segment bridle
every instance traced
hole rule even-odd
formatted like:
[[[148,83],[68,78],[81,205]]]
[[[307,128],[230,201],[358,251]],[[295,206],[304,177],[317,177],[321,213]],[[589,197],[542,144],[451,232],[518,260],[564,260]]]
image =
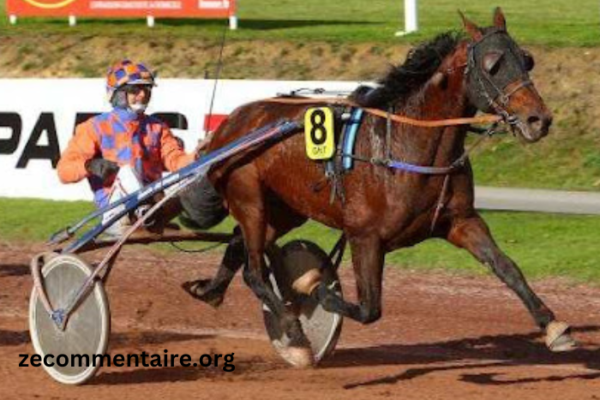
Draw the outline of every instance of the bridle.
[[[520,90],[533,85],[527,73],[523,73],[521,77],[507,84],[501,88],[495,83],[493,78],[482,66],[478,66],[476,62],[475,53],[482,45],[486,40],[495,35],[502,34],[506,34],[506,30],[499,28],[491,28],[493,29],[477,40],[469,44],[467,48],[467,62],[464,74],[468,82],[469,75],[472,73],[478,88],[489,106],[494,110],[497,115],[501,116],[504,122],[513,127],[521,125],[522,123],[518,116],[508,110],[508,104],[511,97]],[[488,92],[488,86],[492,89],[493,93]]]

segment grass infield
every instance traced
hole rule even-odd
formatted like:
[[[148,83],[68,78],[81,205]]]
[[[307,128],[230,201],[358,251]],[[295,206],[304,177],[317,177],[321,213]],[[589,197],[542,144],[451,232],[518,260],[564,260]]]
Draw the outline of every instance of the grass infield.
[[[394,34],[404,28],[403,1],[378,0],[366,2],[359,0],[328,1],[312,0],[241,0],[239,4],[240,29],[229,33],[230,40],[288,40],[300,42],[318,40],[341,42],[414,42],[446,30],[462,28],[457,10],[461,10],[471,19],[481,25],[490,25],[493,7],[501,5],[506,15],[510,32],[523,43],[556,46],[593,46],[600,43],[600,7],[597,1],[581,0],[575,3],[564,0],[542,0],[530,1],[508,0],[501,1],[439,0],[418,1],[419,32],[404,38],[396,38]],[[5,0],[0,1],[0,34],[23,35],[57,33],[89,35],[136,37],[142,40],[161,35],[168,35],[174,38],[194,37],[199,39],[219,37],[226,22],[222,20],[180,19],[157,19],[157,25],[151,29],[147,28],[143,19],[79,19],[77,27],[69,27],[65,18],[51,19],[21,18],[16,26],[9,25],[5,10]]]
[[[567,277],[577,282],[600,283],[600,255],[597,250],[600,239],[600,216],[576,216],[507,212],[484,212],[483,216],[489,225],[499,245],[522,269],[528,278],[555,277]],[[93,209],[90,202],[67,202],[0,198],[0,239],[25,242],[44,241],[55,231],[76,221]],[[472,274],[488,273],[486,268],[479,264],[467,252],[455,248],[443,240],[430,240],[412,248],[404,249],[388,254],[386,262],[394,267],[421,270],[442,269],[453,272]],[[340,233],[311,221],[283,238],[282,243],[294,239],[312,239],[329,252]],[[233,228],[233,221],[229,219],[215,229],[228,232]],[[170,251],[171,246],[155,245],[158,251]],[[199,247],[193,244],[183,244],[187,248]]]

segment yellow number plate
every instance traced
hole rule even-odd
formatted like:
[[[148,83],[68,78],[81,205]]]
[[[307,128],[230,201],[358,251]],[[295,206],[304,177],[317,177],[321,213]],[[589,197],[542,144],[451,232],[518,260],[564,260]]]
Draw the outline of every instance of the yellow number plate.
[[[306,152],[308,157],[313,160],[323,160],[330,159],[334,154],[335,149],[334,132],[334,118],[332,110],[327,107],[322,107],[318,108],[312,108],[308,109],[305,115],[305,132]]]

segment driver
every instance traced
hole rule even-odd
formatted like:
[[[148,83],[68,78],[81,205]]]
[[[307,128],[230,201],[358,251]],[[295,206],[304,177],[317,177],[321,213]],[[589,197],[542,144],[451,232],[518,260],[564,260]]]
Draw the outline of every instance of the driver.
[[[174,136],[168,127],[158,119],[145,113],[155,86],[155,77],[144,64],[136,63],[126,59],[115,64],[109,69],[107,77],[107,97],[112,106],[112,110],[94,117],[77,126],[75,134],[58,162],[57,170],[60,181],[64,183],[73,183],[87,179],[94,194],[95,205],[100,209],[145,185],[161,178],[163,171],[174,171],[186,166],[197,159],[199,152],[207,145],[207,141],[201,142],[194,153],[188,154],[184,151],[180,140]],[[180,200],[187,204],[192,203],[196,206],[203,201],[196,199],[201,195],[209,195],[214,209],[224,211],[219,197],[206,178],[193,183],[190,188],[180,195]],[[112,235],[121,235],[131,222],[127,216],[110,226],[106,232]],[[113,213],[107,212],[102,216],[105,221],[112,217]],[[174,211],[162,213],[174,216]],[[180,210],[180,205],[176,204],[175,209]]]

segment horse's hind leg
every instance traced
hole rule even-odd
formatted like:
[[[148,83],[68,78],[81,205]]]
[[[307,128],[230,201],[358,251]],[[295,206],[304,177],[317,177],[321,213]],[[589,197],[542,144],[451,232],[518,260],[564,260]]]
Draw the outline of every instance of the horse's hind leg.
[[[236,273],[240,270],[244,263],[246,258],[246,252],[242,235],[238,227],[235,228],[233,237],[228,244],[222,261],[215,276],[211,279],[203,279],[182,283],[182,288],[195,298],[204,302],[216,308],[221,305],[224,299],[225,293]]]
[[[576,344],[569,334],[569,328],[566,324],[556,321],[553,313],[531,289],[517,265],[501,251],[493,239],[487,225],[477,214],[472,217],[454,220],[448,235],[447,240],[458,247],[465,249],[481,262],[491,267],[494,273],[510,288],[517,294],[529,311],[539,328],[546,331],[546,344],[551,351],[565,351],[574,348]]]
[[[224,299],[225,293],[235,275],[244,264],[246,259],[246,252],[243,237],[238,226],[234,231],[234,236],[229,243],[222,261],[215,276],[211,279],[202,279],[193,281],[185,282],[182,286],[190,295],[216,308],[221,305]],[[266,232],[266,241],[267,245],[275,242],[275,240],[306,221],[307,219],[297,214],[284,203],[271,196],[269,203],[269,219]]]
[[[382,276],[385,254],[382,244],[378,236],[374,235],[355,237],[349,237],[352,254],[353,267],[356,281],[359,304],[357,305],[345,301],[323,283],[312,293],[327,311],[338,313],[344,316],[365,324],[377,321],[381,315]]]

